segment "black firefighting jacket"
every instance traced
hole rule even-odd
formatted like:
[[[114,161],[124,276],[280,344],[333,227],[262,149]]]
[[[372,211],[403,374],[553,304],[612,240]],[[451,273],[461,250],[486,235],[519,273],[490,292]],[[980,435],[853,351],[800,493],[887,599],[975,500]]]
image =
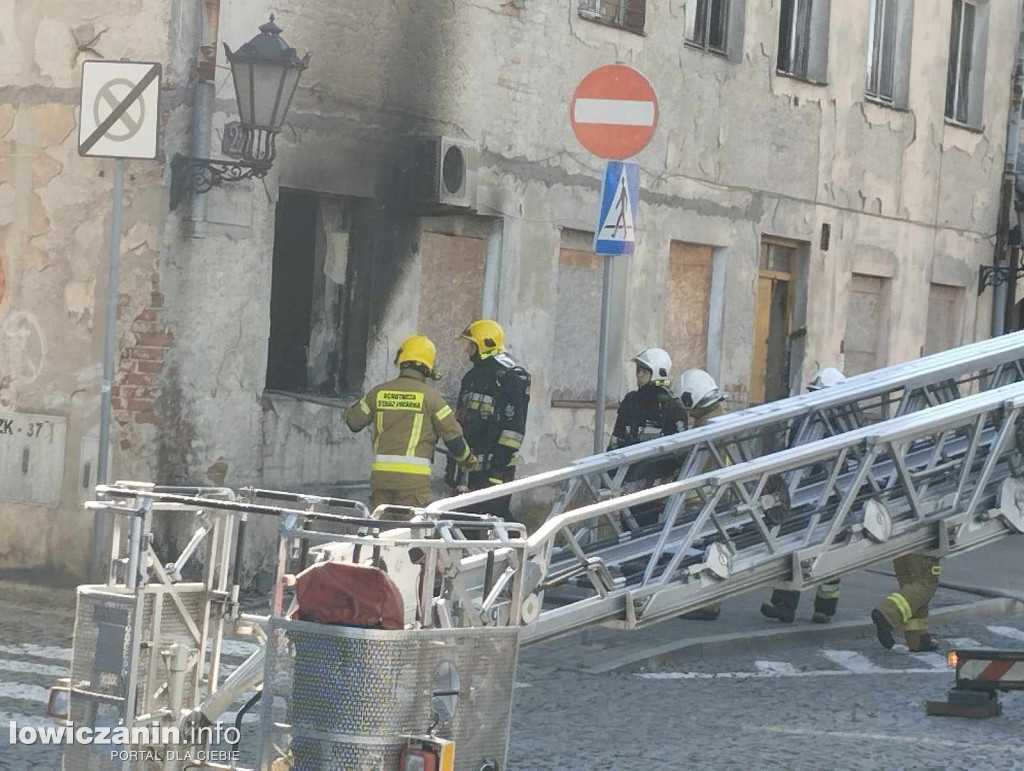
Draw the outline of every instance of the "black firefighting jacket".
[[[531,375],[506,354],[502,353],[482,359],[474,358],[473,366],[462,378],[456,411],[456,416],[463,429],[465,439],[480,462],[479,468],[470,475],[470,484],[473,488],[514,480],[517,456],[524,439],[530,395]]]
[[[687,429],[687,415],[682,405],[664,386],[649,384],[627,394],[620,404],[610,444],[608,449],[614,449],[680,432]]]

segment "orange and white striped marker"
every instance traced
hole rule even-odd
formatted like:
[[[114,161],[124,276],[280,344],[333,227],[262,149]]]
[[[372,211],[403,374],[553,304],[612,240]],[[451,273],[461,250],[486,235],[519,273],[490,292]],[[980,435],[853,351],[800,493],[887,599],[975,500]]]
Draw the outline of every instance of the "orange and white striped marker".
[[[580,81],[570,102],[570,121],[576,137],[587,150],[601,158],[624,159],[633,156],[646,146],[652,137],[657,125],[659,111],[657,98],[653,88],[645,76],[626,65],[614,64],[595,68]]]
[[[1024,661],[1019,658],[1006,657],[1004,658],[997,657],[993,658],[968,658],[958,670],[958,679],[1009,685],[1024,686]]]

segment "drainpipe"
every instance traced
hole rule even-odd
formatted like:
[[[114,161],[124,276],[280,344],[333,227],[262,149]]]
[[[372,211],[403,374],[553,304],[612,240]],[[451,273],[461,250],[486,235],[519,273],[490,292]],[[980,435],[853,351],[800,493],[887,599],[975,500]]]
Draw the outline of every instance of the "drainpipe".
[[[992,337],[1005,334],[1007,313],[1011,301],[1007,299],[1013,296],[1008,292],[1012,271],[1003,281],[998,271],[1005,270],[1008,264],[1008,210],[1012,193],[1012,183],[1008,182],[1009,173],[1005,169],[1002,177],[999,197],[996,239],[993,263],[997,271],[993,277]]]
[[[189,155],[195,158],[209,157],[212,128],[212,118],[216,88],[216,49],[219,32],[220,0],[198,0],[200,8],[196,38],[198,42],[196,66],[196,82],[194,90]],[[195,225],[206,220],[206,195],[191,195],[187,218],[187,230],[191,236],[197,235]]]
[[[1011,214],[1015,209],[1018,149],[1020,141],[1021,109],[1024,93],[1024,47],[1021,40],[1024,3],[1018,8],[1016,57],[1011,89],[1011,104],[1008,117],[1004,171],[1002,179],[995,259],[995,265],[1007,268],[1007,281],[994,288],[992,332],[993,336],[1016,330],[1015,311],[1017,288],[1017,264],[1016,253],[1009,245]]]

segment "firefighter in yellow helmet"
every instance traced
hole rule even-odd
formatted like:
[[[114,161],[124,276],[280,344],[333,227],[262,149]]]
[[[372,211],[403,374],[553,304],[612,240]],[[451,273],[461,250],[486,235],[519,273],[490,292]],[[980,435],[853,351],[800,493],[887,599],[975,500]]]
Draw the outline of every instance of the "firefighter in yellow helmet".
[[[431,502],[430,476],[432,459],[438,439],[442,438],[455,462],[471,468],[476,462],[452,410],[441,395],[427,380],[436,378],[434,370],[436,351],[434,344],[424,335],[414,335],[404,339],[393,362],[401,369],[398,377],[373,388],[345,411],[345,422],[355,433],[372,424],[374,457],[371,467],[371,485],[370,508],[375,509],[382,504],[424,506]]]
[[[475,490],[511,481],[515,478],[517,460],[525,435],[530,395],[531,375],[505,352],[503,328],[492,319],[476,319],[459,335],[469,342],[469,356],[473,366],[462,379],[455,413],[472,453],[480,460],[477,469],[469,473],[468,484],[470,489]],[[493,514],[508,519],[510,496],[471,507],[465,510]],[[454,470],[450,462],[447,478],[452,483]]]

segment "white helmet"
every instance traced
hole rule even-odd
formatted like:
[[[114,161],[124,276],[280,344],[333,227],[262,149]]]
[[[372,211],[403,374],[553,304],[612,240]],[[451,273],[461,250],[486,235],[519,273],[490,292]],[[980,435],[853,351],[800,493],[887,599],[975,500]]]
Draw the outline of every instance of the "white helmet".
[[[845,375],[838,369],[831,367],[826,367],[819,370],[811,381],[808,386],[808,391],[814,391],[833,386],[838,385],[846,381]]]
[[[670,378],[672,362],[668,353],[662,349],[653,347],[644,349],[631,360],[651,371],[653,383],[659,385],[668,385]]]
[[[680,399],[685,409],[704,409],[725,398],[712,377],[705,371],[701,369],[689,369],[681,374],[676,381],[673,391],[674,396]]]

